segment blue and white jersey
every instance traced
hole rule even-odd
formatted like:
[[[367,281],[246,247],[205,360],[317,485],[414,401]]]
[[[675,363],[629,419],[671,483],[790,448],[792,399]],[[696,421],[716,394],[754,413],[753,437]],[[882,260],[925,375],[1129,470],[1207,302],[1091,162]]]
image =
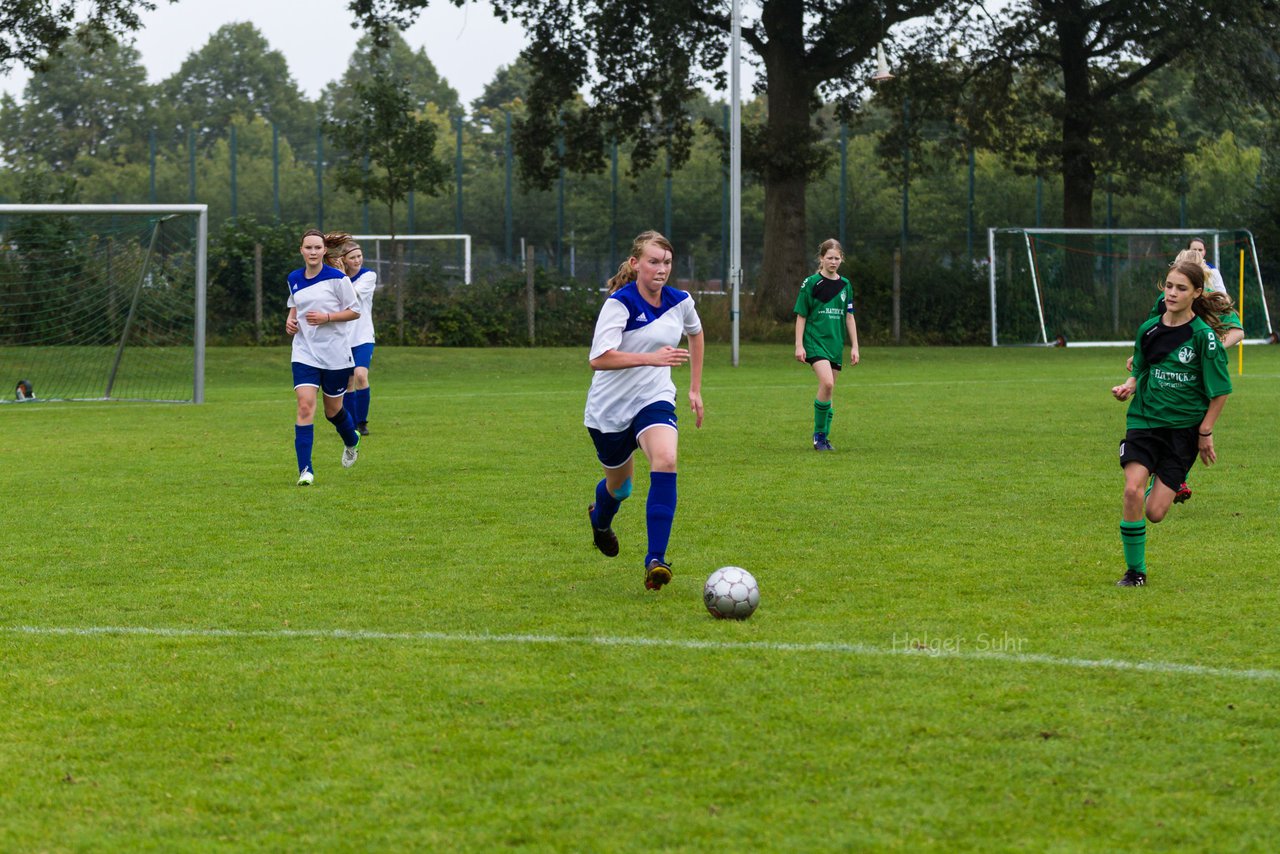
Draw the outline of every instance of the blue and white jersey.
[[[293,337],[292,361],[323,369],[336,370],[354,367],[347,322],[336,322],[313,326],[306,322],[305,316],[310,310],[330,314],[358,307],[358,300],[349,278],[334,267],[324,266],[314,278],[306,278],[304,268],[289,273],[288,282],[290,293],[287,306],[295,307],[299,330]]]
[[[652,353],[664,346],[678,346],[683,336],[700,334],[702,328],[691,294],[666,285],[661,292],[661,305],[656,307],[646,302],[633,281],[611,294],[602,307],[597,321],[589,358],[594,359],[611,350],[632,353]],[[587,398],[584,420],[586,426],[607,433],[616,433],[627,429],[638,412],[647,405],[664,401],[674,405],[676,389],[671,379],[671,367],[640,366],[618,370],[595,371]]]
[[[360,317],[348,323],[351,347],[375,342],[372,303],[377,283],[377,277],[375,271],[362,267],[351,281],[359,302],[357,309],[360,313]]]

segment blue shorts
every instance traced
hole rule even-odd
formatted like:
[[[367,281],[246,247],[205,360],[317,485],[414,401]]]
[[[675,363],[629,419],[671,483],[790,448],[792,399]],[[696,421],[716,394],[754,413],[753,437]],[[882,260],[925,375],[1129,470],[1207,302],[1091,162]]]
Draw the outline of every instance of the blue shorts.
[[[646,406],[637,413],[628,429],[613,433],[605,433],[593,428],[587,428],[597,451],[598,458],[603,466],[608,469],[616,469],[626,464],[631,458],[638,445],[638,436],[649,428],[664,425],[678,430],[675,408],[671,403],[658,402]]]
[[[341,397],[345,392],[352,374],[352,368],[336,369],[324,369],[296,362],[291,362],[295,389],[304,386],[319,387],[326,397]]]
[[[355,367],[369,368],[374,350],[374,342],[369,342],[364,344],[358,345],[352,348],[352,353]]]

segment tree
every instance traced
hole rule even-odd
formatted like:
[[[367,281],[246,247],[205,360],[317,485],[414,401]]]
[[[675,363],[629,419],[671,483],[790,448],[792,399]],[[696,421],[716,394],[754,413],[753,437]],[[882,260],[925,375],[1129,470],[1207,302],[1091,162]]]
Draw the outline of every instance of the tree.
[[[369,80],[354,83],[355,111],[349,119],[328,122],[329,134],[338,157],[336,172],[340,184],[358,191],[363,199],[374,199],[386,205],[393,236],[396,204],[410,192],[420,190],[433,195],[442,187],[449,174],[448,165],[435,156],[436,127],[422,116],[402,81],[380,69]],[[404,342],[403,311],[403,289],[397,284],[397,324],[399,341]]]
[[[139,29],[138,11],[152,11],[156,4],[147,0],[35,0],[11,0],[0,6],[0,29],[7,37],[0,40],[0,72],[8,70],[16,63],[39,71],[50,58],[60,53],[65,43],[74,36],[74,41],[82,47],[91,49],[108,45],[124,34]]]
[[[151,91],[136,48],[108,39],[92,50],[77,40],[67,44],[60,55],[51,58],[42,69],[37,69],[27,83],[21,104],[6,96],[0,100],[0,152],[8,163],[25,165],[40,163],[62,170],[76,169],[79,158],[123,154],[122,149],[146,140],[145,125],[151,102]]]
[[[430,102],[445,113],[455,113],[459,106],[458,94],[439,73],[422,48],[414,52],[398,32],[389,32],[384,46],[377,45],[373,36],[367,33],[359,39],[341,80],[330,83],[324,88],[320,100],[327,117],[331,119],[350,120],[357,108],[357,95],[354,84],[370,81],[380,72],[397,80],[404,87],[412,104],[419,108]]]
[[[160,84],[161,108],[168,114],[164,124],[174,129],[173,144],[185,145],[188,129],[196,130],[198,146],[206,150],[225,135],[234,116],[261,116],[279,127],[297,150],[305,150],[308,144],[314,145],[315,118],[314,107],[303,96],[289,71],[285,56],[272,48],[260,31],[251,23],[232,23],[220,27],[201,49],[190,54],[176,73]]]
[[[689,155],[693,124],[685,109],[700,84],[714,82],[723,88],[731,25],[728,1],[680,0],[494,0],[495,14],[523,22],[533,42],[522,55],[531,65],[534,85],[515,139],[523,177],[536,186],[548,186],[563,166],[584,172],[605,169],[607,141],[631,142],[634,165],[643,170],[664,147],[677,168]],[[823,168],[832,151],[812,132],[819,94],[840,95],[852,107],[874,50],[889,28],[952,4],[947,0],[761,0],[759,19],[743,22],[742,42],[757,55],[762,69],[759,87],[769,107],[764,125],[747,133],[743,164],[761,176],[765,189],[764,274],[756,289],[756,309],[780,320],[790,317],[796,284],[804,278],[812,251],[806,240],[805,189],[807,180]],[[408,23],[430,0],[351,0],[350,7],[369,26],[380,29]],[[589,100],[582,100],[578,91],[589,84]]]
[[[1191,141],[1181,138],[1169,100],[1153,97],[1151,85],[1164,73],[1180,67],[1193,70],[1197,84],[1240,103],[1273,105],[1280,87],[1275,70],[1280,34],[1274,24],[1280,5],[1273,0],[1132,0],[1123,4],[1090,0],[1020,0],[987,15],[953,18],[944,38],[920,41],[921,51],[909,58],[900,96],[910,95],[913,107],[933,104],[933,114],[946,113],[969,131],[971,142],[998,150],[1025,172],[1063,176],[1063,224],[1082,229],[1093,226],[1093,197],[1102,174],[1110,177],[1120,189],[1134,189],[1142,180],[1178,180]],[[956,45],[968,46],[962,56]]]

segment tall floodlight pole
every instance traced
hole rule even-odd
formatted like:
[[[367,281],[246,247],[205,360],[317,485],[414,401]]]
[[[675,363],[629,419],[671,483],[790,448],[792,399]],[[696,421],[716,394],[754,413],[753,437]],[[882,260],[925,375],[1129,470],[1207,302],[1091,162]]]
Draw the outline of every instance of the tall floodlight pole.
[[[741,229],[741,114],[740,91],[741,17],[740,0],[731,0],[731,70],[730,167],[730,247],[729,274],[732,287],[731,296],[732,366],[737,367],[739,363],[740,293],[742,278]]]

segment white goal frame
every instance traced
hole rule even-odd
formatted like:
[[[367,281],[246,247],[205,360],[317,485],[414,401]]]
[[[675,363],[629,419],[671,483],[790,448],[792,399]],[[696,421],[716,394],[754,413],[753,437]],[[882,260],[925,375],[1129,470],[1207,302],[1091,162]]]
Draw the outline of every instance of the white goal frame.
[[[463,279],[465,284],[472,284],[472,242],[470,234],[407,234],[401,235],[379,234],[357,234],[352,236],[356,241],[374,242],[372,260],[379,264],[379,269],[384,262],[381,254],[382,242],[407,241],[426,241],[430,240],[461,241],[463,245],[464,259]]]
[[[1035,235],[1142,236],[1183,236],[1189,238],[1211,235],[1210,260],[1216,267],[1220,267],[1220,254],[1219,237],[1222,233],[1247,235],[1251,258],[1257,278],[1257,288],[1268,333],[1275,334],[1267,305],[1255,239],[1251,230],[1242,228],[1111,229],[1030,228],[1010,227],[988,228],[988,267],[990,300],[991,346],[998,347],[997,304],[997,263],[995,241],[998,233],[1023,235],[1029,262],[1032,254],[1030,237]],[[1041,337],[1039,346],[1047,346],[1051,343],[1048,336],[1043,313],[1040,285],[1035,264],[1029,263],[1036,303]],[[1099,341],[1071,342],[1071,346],[1084,347],[1129,347],[1133,345],[1132,340],[1124,341]],[[1256,344],[1269,343],[1269,339],[1246,339],[1243,343]]]
[[[192,403],[204,403],[205,380],[208,214],[208,204],[199,204],[0,204],[0,214],[120,214],[125,215],[152,214],[197,215],[195,274],[194,290],[195,294],[193,344],[194,366]],[[110,383],[114,378],[114,369],[112,374],[105,397],[109,397]]]

